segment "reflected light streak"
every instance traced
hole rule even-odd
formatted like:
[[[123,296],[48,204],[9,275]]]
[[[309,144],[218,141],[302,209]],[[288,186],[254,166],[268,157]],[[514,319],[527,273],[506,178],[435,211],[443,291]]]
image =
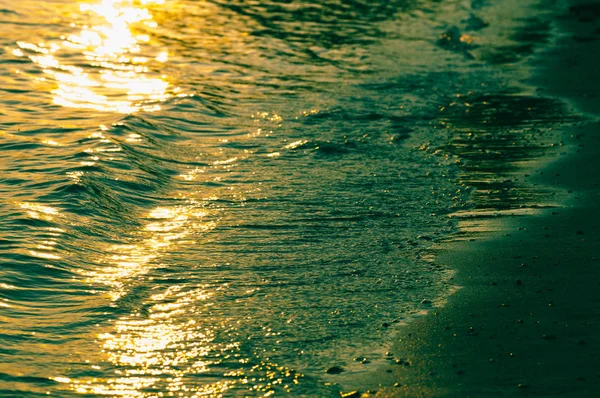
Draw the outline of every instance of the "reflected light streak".
[[[142,219],[142,227],[136,232],[140,239],[130,244],[112,245],[99,260],[99,266],[91,272],[85,273],[90,286],[106,285],[113,306],[131,311],[106,328],[99,329],[96,337],[105,361],[92,365],[101,370],[105,367],[110,373],[105,377],[68,379],[57,376],[56,380],[64,383],[77,393],[110,396],[143,397],[172,396],[194,397],[221,396],[238,384],[251,382],[245,373],[247,359],[240,353],[240,344],[235,337],[223,340],[216,337],[235,328],[227,318],[215,319],[211,314],[216,297],[229,288],[225,285],[203,285],[186,278],[165,285],[150,283],[153,288],[140,298],[131,287],[142,286],[138,282],[144,274],[151,280],[153,270],[161,266],[160,257],[168,253],[177,253],[194,238],[216,227],[218,209],[209,209],[205,203],[188,199],[185,204],[174,206],[158,206],[147,212]],[[217,379],[210,374],[200,380],[197,376],[211,371],[223,361],[229,364],[238,364],[239,369],[223,378]],[[227,159],[221,166],[231,166],[236,159]],[[190,177],[199,172],[195,169],[187,172]],[[272,380],[279,380],[279,373]]]
[[[52,207],[45,205],[38,204],[29,202],[22,202],[18,204],[20,208],[26,210],[29,217],[36,219],[41,219],[47,221],[53,220],[55,216],[59,214],[58,210]]]
[[[148,35],[134,34],[134,27],[141,25],[151,28],[157,26],[146,6],[163,4],[164,0],[102,0],[92,4],[80,4],[80,11],[99,23],[93,26],[83,25],[79,33],[61,37],[60,43],[36,44],[18,42],[19,49],[12,50],[15,55],[27,56],[36,64],[40,66],[57,86],[53,91],[55,104],[67,107],[124,113],[133,113],[139,111],[156,111],[160,109],[159,103],[171,97],[165,77],[152,72],[149,66],[151,62],[158,64],[166,62],[168,58],[167,52],[162,51],[150,56],[145,56],[143,45],[152,41]],[[69,65],[66,61],[76,58],[69,62],[76,65]]]
[[[204,373],[209,363],[203,358],[217,348],[213,342],[215,332],[198,321],[204,316],[197,311],[204,307],[203,302],[214,294],[199,286],[171,285],[164,290],[147,298],[134,313],[121,317],[109,331],[99,333],[97,337],[107,362],[115,368],[114,377],[90,379],[62,380],[75,391],[84,394],[136,397],[153,397],[174,392],[179,396],[215,396],[227,390],[229,381],[200,385],[186,385],[183,379],[186,375]],[[143,237],[137,244],[123,245],[114,245],[99,262],[104,265],[89,273],[81,271],[86,275],[91,286],[105,285],[109,287],[109,296],[115,306],[120,306],[120,299],[126,300],[133,281],[160,265],[158,259],[162,253],[177,251],[194,233],[202,233],[215,227],[215,222],[205,220],[210,215],[196,203],[192,201],[185,205],[170,207],[156,207],[145,216],[145,225],[138,233]]]
[[[25,251],[30,256],[45,260],[59,260],[63,257],[57,254],[56,246],[59,238],[64,231],[63,229],[55,227],[44,227],[39,233],[39,235],[34,241],[28,242],[30,248]],[[58,209],[47,205],[30,202],[18,202],[17,204],[26,214],[30,219],[41,220],[47,222],[55,222],[57,218],[61,218],[61,214]]]
[[[157,207],[148,214],[146,225],[140,233],[144,238],[138,243],[129,245],[121,244],[111,246],[108,250],[108,254],[98,261],[102,264],[109,264],[92,271],[80,271],[87,279],[89,283],[95,286],[99,284],[111,287],[109,294],[110,299],[114,302],[120,299],[127,291],[128,282],[135,278],[147,273],[152,267],[153,262],[158,258],[161,253],[174,250],[178,245],[190,242],[184,240],[197,232],[205,232],[215,228],[216,224],[214,221],[203,221],[209,214],[199,209],[193,204],[169,208]]]
[[[220,344],[215,342],[215,330],[203,324],[201,311],[202,303],[212,296],[201,286],[192,288],[181,285],[174,285],[167,288],[164,292],[151,296],[147,302],[148,314],[132,314],[119,319],[111,333],[102,333],[97,336],[108,361],[117,368],[115,372],[117,377],[101,380],[68,380],[72,388],[81,393],[91,393],[101,395],[138,397],[154,397],[161,394],[169,396],[169,392],[178,392],[177,396],[193,397],[198,396],[217,396],[226,391],[233,382],[228,380],[205,383],[190,382],[189,376],[207,372],[214,361],[207,358],[213,354],[237,349],[237,344]]]

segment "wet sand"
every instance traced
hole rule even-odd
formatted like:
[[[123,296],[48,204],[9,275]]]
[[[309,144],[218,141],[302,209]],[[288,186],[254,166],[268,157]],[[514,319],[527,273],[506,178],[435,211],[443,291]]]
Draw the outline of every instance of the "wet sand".
[[[536,396],[567,396],[571,397],[596,396],[600,393],[600,369],[596,360],[600,349],[599,273],[600,257],[600,238],[599,179],[590,172],[581,177],[581,170],[591,170],[598,158],[580,158],[554,164],[545,174],[571,183],[573,200],[564,208],[545,211],[538,215],[501,219],[496,226],[497,233],[488,239],[476,242],[460,242],[449,245],[437,261],[457,267],[457,281],[463,288],[449,300],[448,305],[406,327],[396,343],[393,351],[396,357],[410,362],[410,366],[392,366],[388,375],[401,386],[381,392],[396,396],[513,396],[519,393]],[[600,125],[595,124],[581,130],[584,145],[598,148],[598,139],[591,134],[600,130]]]
[[[557,45],[540,56],[539,73],[533,82],[544,95],[560,97],[571,103],[588,118],[573,130],[564,131],[565,153],[560,159],[538,170],[529,178],[532,183],[552,187],[565,206],[540,210],[535,214],[486,219],[477,226],[486,232],[475,234],[476,241],[465,240],[442,244],[437,262],[457,269],[456,282],[462,288],[450,298],[446,305],[401,328],[394,342],[389,366],[378,371],[376,377],[357,379],[357,383],[377,391],[375,396],[427,397],[555,396],[560,397],[600,397],[600,227],[600,123],[596,120],[600,112],[600,72],[597,60],[600,53],[600,3],[593,4],[571,0],[571,8],[560,22],[570,33],[560,39]]]

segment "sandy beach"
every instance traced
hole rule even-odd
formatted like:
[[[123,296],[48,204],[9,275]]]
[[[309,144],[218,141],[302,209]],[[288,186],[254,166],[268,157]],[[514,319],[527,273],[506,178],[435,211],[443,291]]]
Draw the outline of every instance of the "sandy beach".
[[[561,132],[566,149],[557,160],[536,170],[523,172],[523,176],[533,185],[554,190],[562,205],[536,211],[532,214],[494,217],[469,225],[471,238],[439,245],[437,262],[457,270],[456,283],[462,288],[450,298],[447,305],[431,310],[429,314],[401,328],[393,344],[390,366],[380,369],[376,376],[360,382],[371,385],[374,396],[422,397],[464,397],[519,396],[595,397],[600,395],[600,369],[597,360],[600,350],[600,229],[600,125],[595,119],[600,109],[597,55],[600,51],[598,36],[600,4],[572,1],[568,13],[559,22],[567,33],[559,40],[558,45],[539,55],[538,75],[532,81],[543,95],[558,97],[574,105],[583,119],[576,128]]]
[[[411,366],[391,366],[392,373],[386,373],[398,387],[382,391],[382,396],[512,396],[522,392],[526,396],[597,396],[599,371],[596,361],[599,345],[600,317],[598,311],[598,269],[600,237],[597,227],[599,219],[597,178],[582,179],[579,170],[589,169],[593,156],[586,161],[579,158],[555,164],[543,174],[554,176],[559,173],[566,189],[572,189],[573,201],[564,208],[544,211],[540,215],[503,218],[494,226],[498,232],[493,236],[477,242],[454,243],[447,247],[437,260],[458,267],[457,281],[463,288],[451,298],[447,306],[433,311],[430,315],[411,324],[403,331],[394,346],[394,355]],[[580,132],[589,138],[583,141],[587,147],[598,146],[598,140],[590,137],[600,126],[591,124]]]

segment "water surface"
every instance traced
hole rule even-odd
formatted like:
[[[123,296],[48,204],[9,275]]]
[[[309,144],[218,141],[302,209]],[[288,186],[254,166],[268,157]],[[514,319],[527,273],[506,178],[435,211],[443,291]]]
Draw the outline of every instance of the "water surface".
[[[102,396],[251,396],[274,395],[337,396],[345,377],[375,370],[397,325],[443,302],[454,288],[451,269],[435,262],[430,243],[456,234],[456,215],[534,207],[548,200],[548,193],[530,189],[512,177],[516,170],[547,155],[556,138],[548,128],[567,121],[563,106],[522,84],[530,72],[529,59],[553,39],[549,15],[532,1],[392,1],[90,0],[4,1],[0,1],[0,166],[0,251],[0,393],[7,396],[77,395]],[[334,365],[347,369],[342,375],[328,375],[325,370]]]

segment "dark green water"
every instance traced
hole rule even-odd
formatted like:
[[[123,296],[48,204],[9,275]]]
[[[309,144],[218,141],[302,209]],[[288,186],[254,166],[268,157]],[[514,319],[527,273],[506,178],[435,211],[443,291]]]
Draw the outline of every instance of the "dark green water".
[[[568,120],[562,105],[526,86],[536,52],[552,44],[551,12],[526,1],[388,1],[96,0],[0,1],[0,396],[61,396],[258,396],[269,395],[338,396],[346,377],[377,370],[397,325],[443,302],[453,289],[452,270],[435,262],[430,244],[456,235],[456,214],[479,214],[533,207],[551,202],[550,194],[525,186],[513,177],[517,170],[551,154],[556,138],[549,129]],[[347,369],[340,376],[324,373],[333,364]]]

